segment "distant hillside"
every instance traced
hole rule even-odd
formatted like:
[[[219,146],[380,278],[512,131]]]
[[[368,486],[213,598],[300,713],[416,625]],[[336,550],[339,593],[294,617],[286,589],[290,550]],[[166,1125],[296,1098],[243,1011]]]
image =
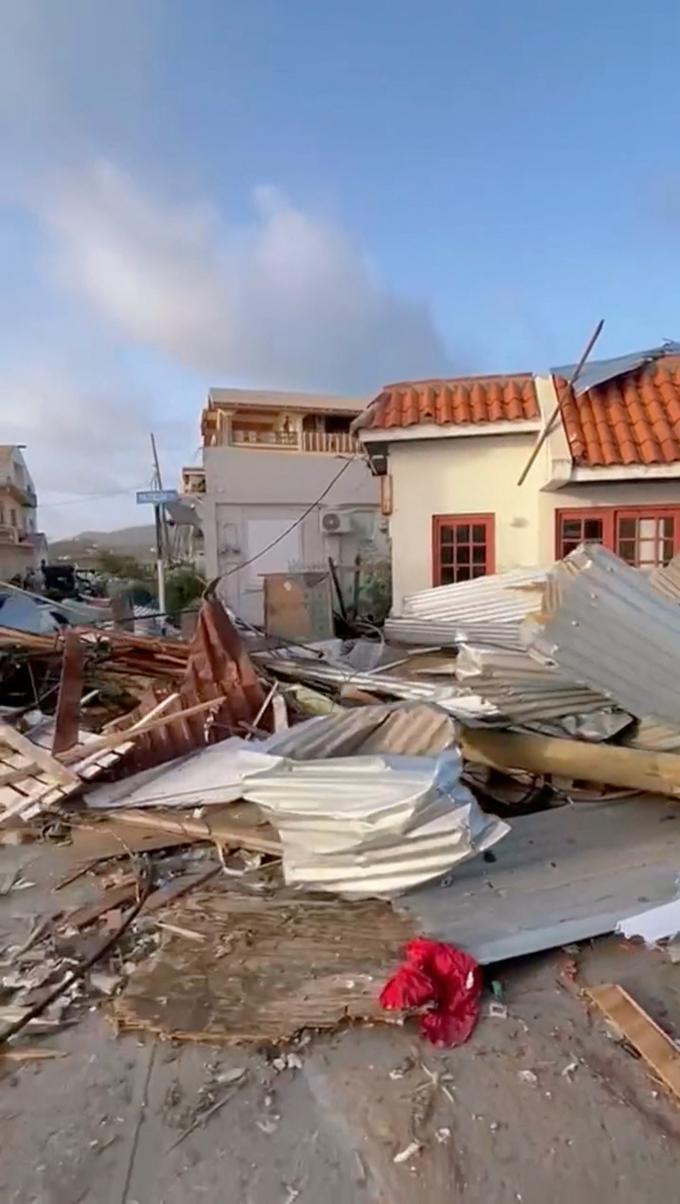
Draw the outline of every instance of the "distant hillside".
[[[49,558],[51,562],[61,560],[80,564],[83,567],[94,564],[99,553],[106,551],[133,557],[143,563],[153,563],[155,559],[155,528],[153,523],[106,532],[98,531],[87,531],[70,538],[51,542],[49,546]]]

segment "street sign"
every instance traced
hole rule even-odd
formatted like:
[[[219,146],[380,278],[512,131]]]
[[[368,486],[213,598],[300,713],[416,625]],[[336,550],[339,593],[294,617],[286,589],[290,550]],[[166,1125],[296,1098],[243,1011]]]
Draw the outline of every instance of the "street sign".
[[[177,501],[179,496],[178,491],[174,489],[149,489],[151,490],[138,491],[136,495],[137,504],[145,504],[162,505]]]

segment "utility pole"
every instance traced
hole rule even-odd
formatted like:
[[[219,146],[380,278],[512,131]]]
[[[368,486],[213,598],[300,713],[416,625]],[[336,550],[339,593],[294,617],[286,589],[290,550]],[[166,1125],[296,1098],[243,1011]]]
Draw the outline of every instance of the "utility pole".
[[[162,507],[158,504],[154,505],[156,541],[158,596],[158,608],[161,613],[160,620],[161,626],[164,630],[166,624],[166,600],[164,546],[164,523],[162,517]],[[154,478],[153,487],[158,490],[162,489],[162,480],[155,438],[152,432],[150,436],[154,463]]]

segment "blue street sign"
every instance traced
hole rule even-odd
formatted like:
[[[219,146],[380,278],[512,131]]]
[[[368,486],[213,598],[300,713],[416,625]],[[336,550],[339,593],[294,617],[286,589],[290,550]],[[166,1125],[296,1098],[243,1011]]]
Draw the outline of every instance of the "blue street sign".
[[[136,495],[137,504],[147,504],[162,505],[177,501],[179,496],[177,489],[149,489],[151,490],[138,491]]]

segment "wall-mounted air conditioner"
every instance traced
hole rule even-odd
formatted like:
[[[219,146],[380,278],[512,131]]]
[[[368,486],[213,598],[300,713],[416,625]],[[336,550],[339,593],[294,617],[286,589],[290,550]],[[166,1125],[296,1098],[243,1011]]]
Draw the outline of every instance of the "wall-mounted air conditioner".
[[[354,532],[354,527],[351,516],[348,512],[328,510],[322,516],[322,529],[326,535],[340,535],[349,534]]]

